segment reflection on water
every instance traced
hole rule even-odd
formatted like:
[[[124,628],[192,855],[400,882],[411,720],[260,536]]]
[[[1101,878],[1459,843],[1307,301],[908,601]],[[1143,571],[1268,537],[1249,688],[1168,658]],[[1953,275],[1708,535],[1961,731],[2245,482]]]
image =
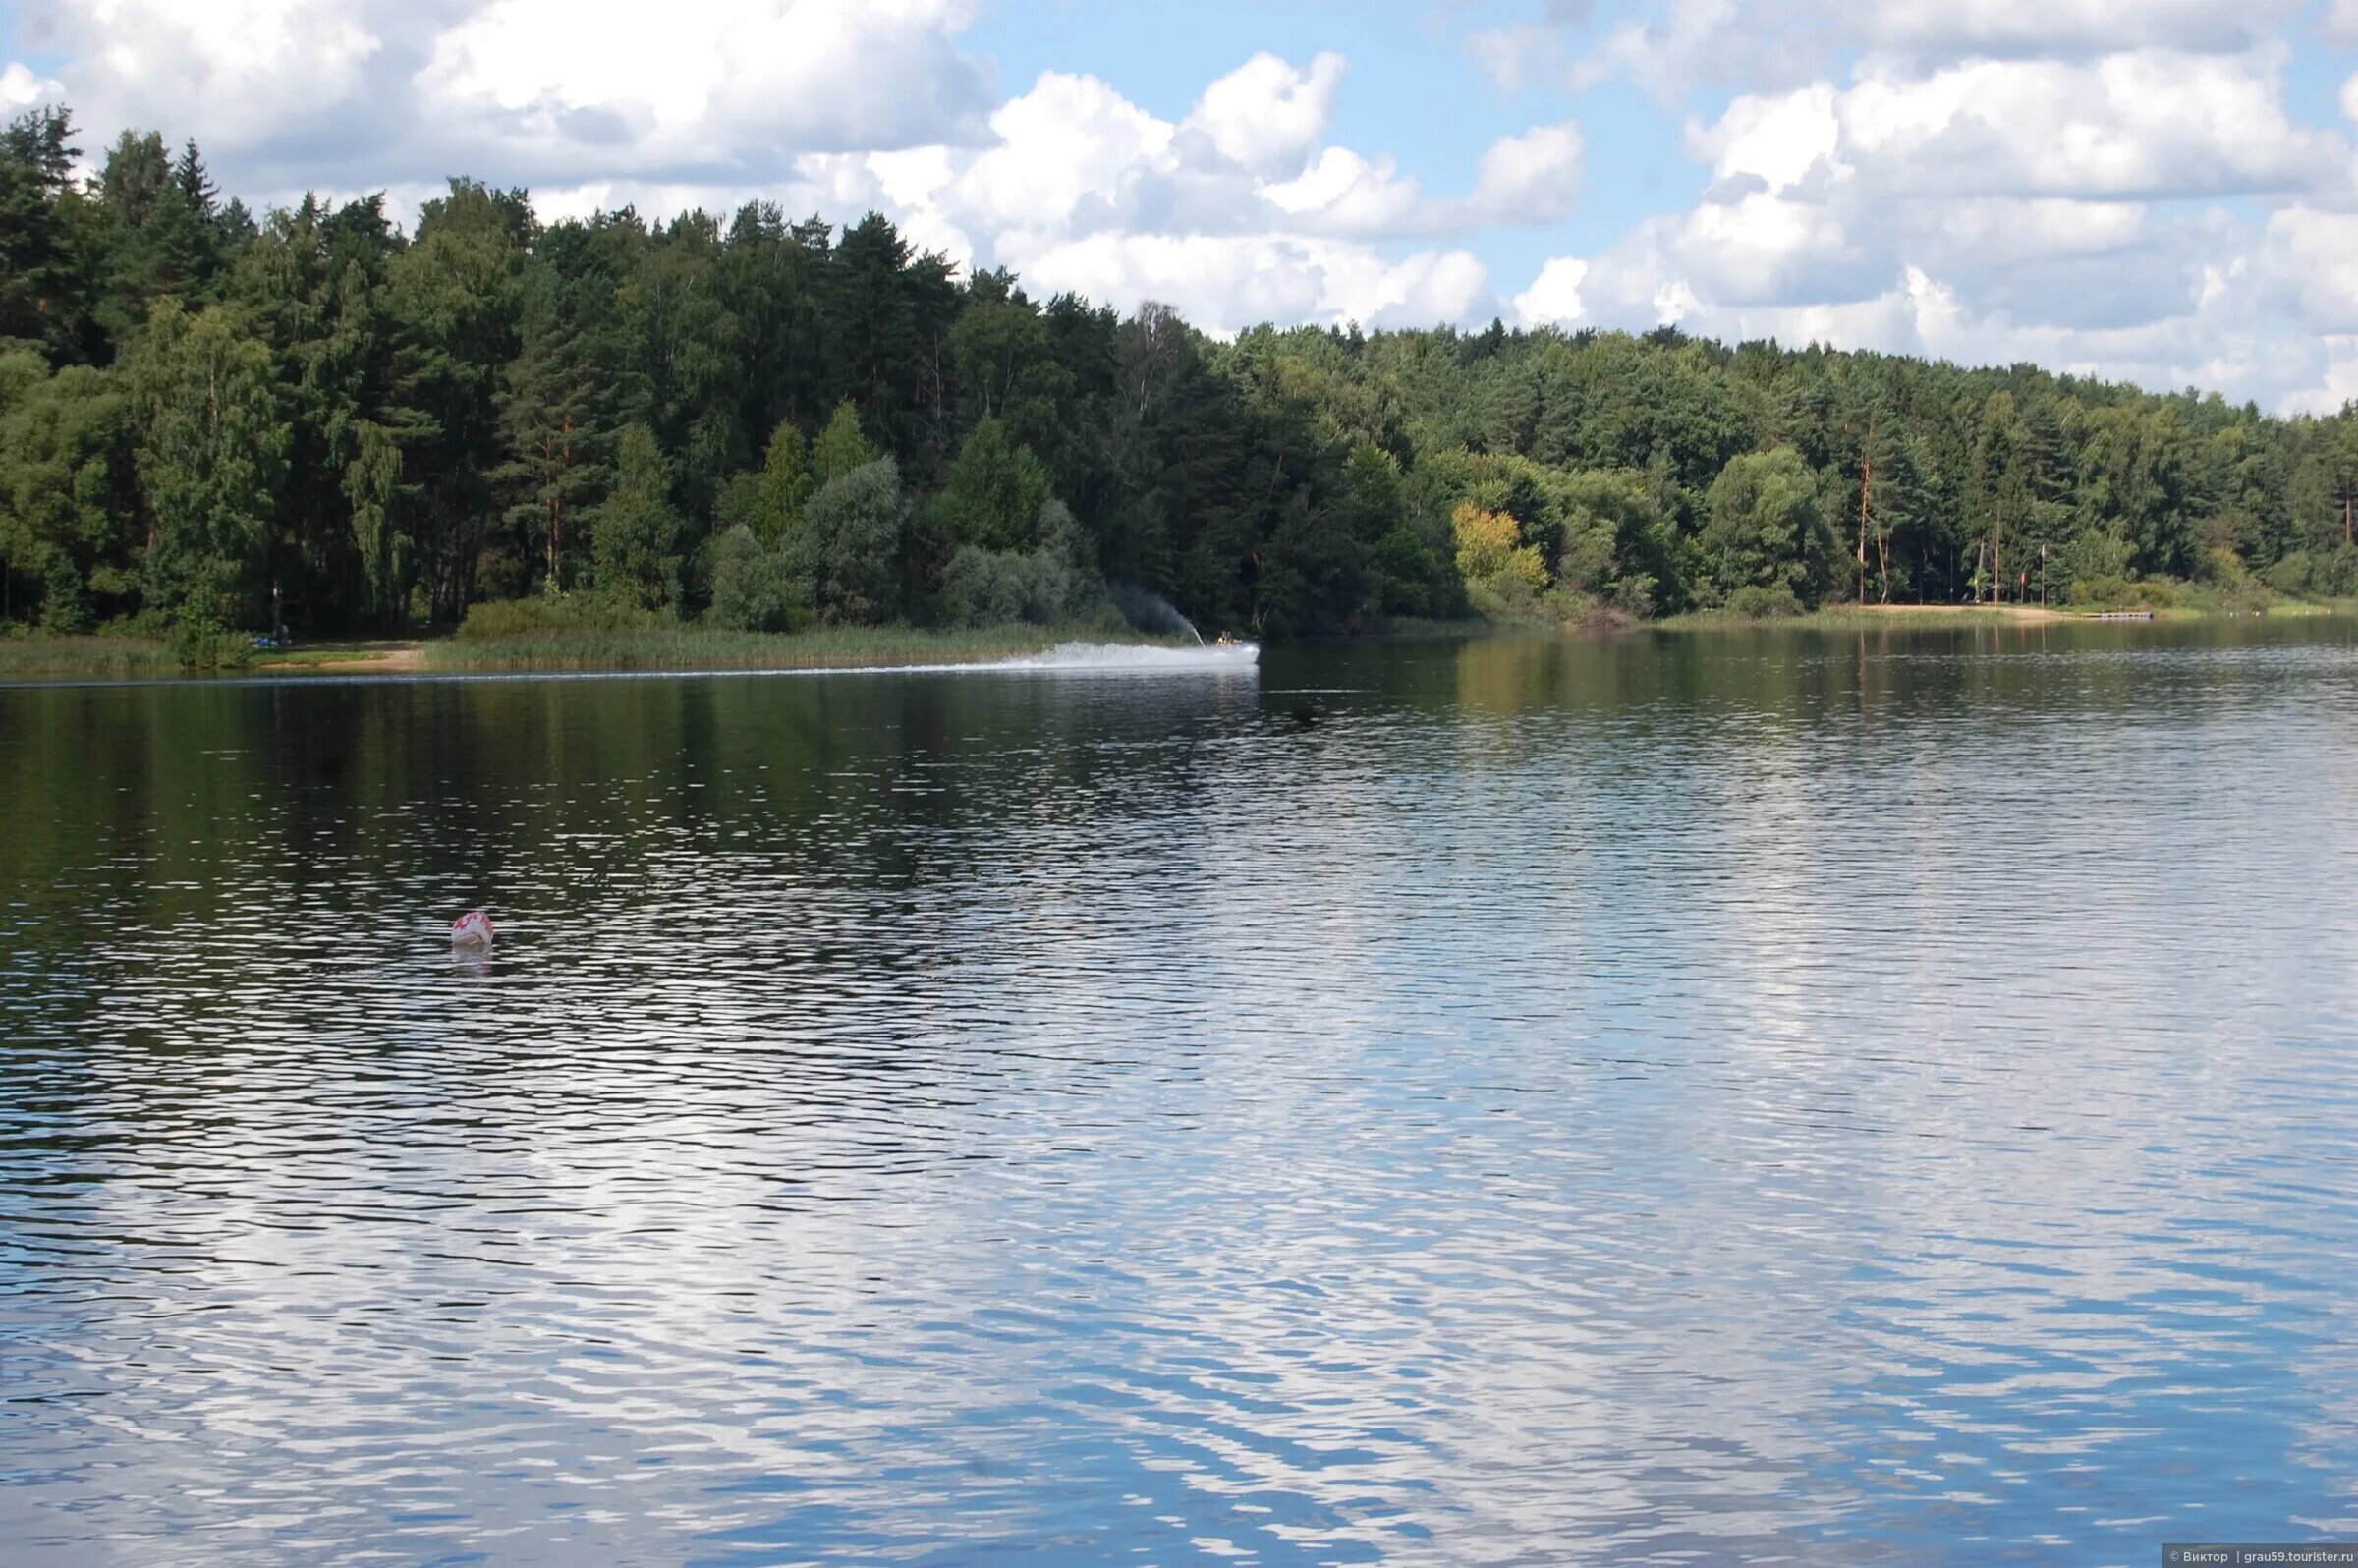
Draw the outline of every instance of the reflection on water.
[[[205,1561],[1358,1561],[2152,1562],[2161,1541],[2358,1534],[2353,1039],[2358,654],[2345,623],[1412,644],[1269,652],[1257,679],[997,676],[57,689],[0,692],[0,1535],[14,1563]],[[500,922],[493,955],[454,959],[446,923],[478,902]]]

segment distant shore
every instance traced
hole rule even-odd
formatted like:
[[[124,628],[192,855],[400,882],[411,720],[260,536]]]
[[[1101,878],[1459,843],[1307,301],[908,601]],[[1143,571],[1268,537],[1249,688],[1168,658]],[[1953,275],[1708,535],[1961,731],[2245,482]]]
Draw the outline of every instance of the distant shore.
[[[681,627],[646,630],[567,630],[489,638],[448,637],[415,640],[329,641],[283,649],[245,649],[237,661],[216,670],[189,671],[166,642],[109,637],[23,638],[0,641],[0,680],[23,678],[148,679],[222,674],[310,676],[711,671],[881,668],[984,662],[1037,655],[1073,641],[1146,646],[1186,645],[1188,640],[1099,628],[1016,626],[952,632],[901,627],[824,628],[774,634]]]
[[[538,631],[491,637],[442,636],[422,639],[328,641],[282,649],[243,649],[238,661],[215,670],[193,670],[162,641],[97,636],[0,639],[0,679],[202,679],[211,675],[340,676],[871,669],[987,662],[1033,656],[1075,642],[1145,646],[1187,646],[1189,639],[1089,627],[1025,626],[949,631],[903,627],[821,628],[785,633],[727,631],[687,626],[641,629]],[[1488,633],[1758,630],[1778,628],[1829,631],[1942,627],[2058,625],[2148,613],[2157,621],[2222,619],[2236,612],[2184,606],[2142,611],[2079,606],[1844,604],[1796,615],[1756,618],[1705,610],[1648,622],[1618,621],[1578,628],[1538,622],[1437,621],[1402,623],[1372,635],[1378,637],[1479,636]],[[2279,601],[2266,610],[2240,613],[2284,618],[2358,612],[2351,602]]]
[[[1684,614],[1649,624],[1671,630],[1785,627],[1827,630],[1853,630],[1895,627],[2059,625],[2148,619],[2159,622],[2307,617],[2350,613],[2358,606],[2345,601],[2279,600],[2267,607],[2239,610],[2206,606],[2148,606],[1975,604],[1844,604],[1827,606],[1796,616],[1749,617],[1711,611]]]
[[[1752,617],[1717,611],[1690,612],[1656,623],[1673,630],[1706,629],[1730,626],[1761,627],[1784,626],[1825,629],[1844,629],[1908,625],[1935,626],[2050,624],[2092,619],[2097,611],[2031,605],[1968,604],[1844,604],[1826,606],[1795,616]]]
[[[2088,618],[2086,613],[2040,606],[1974,604],[1942,605],[1894,604],[1839,604],[1796,614],[1754,616],[1719,610],[1691,611],[1648,624],[1674,631],[1778,627],[1824,629],[1857,629],[1905,625],[1934,626],[2049,624]]]

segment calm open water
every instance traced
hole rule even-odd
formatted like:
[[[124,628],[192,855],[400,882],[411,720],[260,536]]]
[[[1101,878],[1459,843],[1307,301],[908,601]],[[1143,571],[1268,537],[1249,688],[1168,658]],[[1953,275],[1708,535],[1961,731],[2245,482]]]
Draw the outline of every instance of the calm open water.
[[[1272,651],[1257,677],[959,674],[13,689],[0,698],[0,1551],[8,1563],[1591,1562],[2158,1563],[2162,1540],[2352,1537],[2358,1513],[2358,622],[1385,644]],[[501,923],[488,965],[454,962],[445,924],[478,901]]]

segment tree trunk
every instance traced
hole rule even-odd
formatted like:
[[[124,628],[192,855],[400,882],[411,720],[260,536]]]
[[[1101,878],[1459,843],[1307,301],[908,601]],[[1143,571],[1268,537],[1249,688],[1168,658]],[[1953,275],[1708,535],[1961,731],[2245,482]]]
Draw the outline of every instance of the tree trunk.
[[[1864,603],[1864,579],[1867,568],[1867,544],[1869,529],[1870,491],[1872,473],[1872,458],[1871,447],[1873,432],[1872,426],[1869,433],[1869,448],[1862,451],[1862,474],[1859,532],[1856,552],[1857,570],[1856,602]]]

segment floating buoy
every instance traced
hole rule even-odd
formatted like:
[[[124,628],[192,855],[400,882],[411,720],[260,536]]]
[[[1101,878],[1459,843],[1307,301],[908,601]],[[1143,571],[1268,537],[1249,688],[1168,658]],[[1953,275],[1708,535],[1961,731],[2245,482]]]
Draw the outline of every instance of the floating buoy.
[[[467,912],[452,922],[451,938],[454,948],[487,949],[493,941],[493,924],[486,912],[479,907]]]

